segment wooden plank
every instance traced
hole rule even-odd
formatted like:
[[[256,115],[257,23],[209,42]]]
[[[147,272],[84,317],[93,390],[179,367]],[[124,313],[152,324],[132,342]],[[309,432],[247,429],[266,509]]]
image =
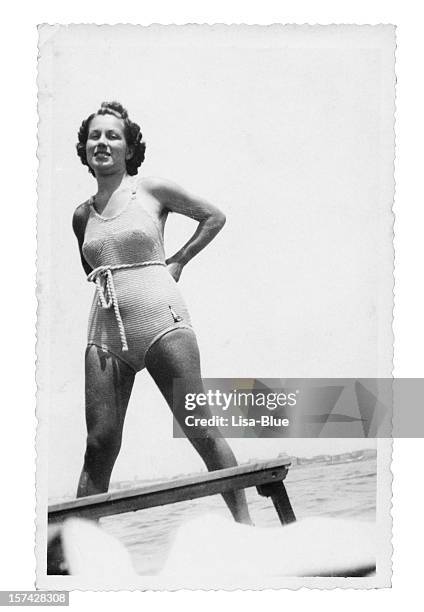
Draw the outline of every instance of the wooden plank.
[[[259,494],[267,497],[271,497],[275,508],[283,526],[297,521],[283,482],[279,480],[279,482],[266,483],[257,487]]]
[[[59,522],[70,516],[74,516],[95,519],[105,516],[139,510],[183,501],[273,482],[281,482],[286,476],[291,460],[281,458],[268,461],[257,462],[169,481],[164,481],[147,486],[86,497],[49,506],[49,523]]]

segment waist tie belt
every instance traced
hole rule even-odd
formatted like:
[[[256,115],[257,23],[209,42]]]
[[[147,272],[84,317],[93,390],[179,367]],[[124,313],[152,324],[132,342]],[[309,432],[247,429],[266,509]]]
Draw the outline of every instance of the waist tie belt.
[[[113,307],[119,331],[123,351],[128,351],[128,347],[124,325],[120,314],[119,307],[114,284],[112,272],[118,270],[158,265],[166,267],[166,263],[159,261],[148,261],[139,263],[110,265],[100,266],[94,269],[87,277],[87,281],[91,282],[95,282],[97,292],[100,306],[105,309],[109,309]]]

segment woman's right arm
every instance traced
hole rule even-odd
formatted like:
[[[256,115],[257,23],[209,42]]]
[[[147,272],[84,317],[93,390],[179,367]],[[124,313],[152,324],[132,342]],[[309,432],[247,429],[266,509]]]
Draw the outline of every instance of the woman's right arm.
[[[77,207],[74,213],[72,222],[73,230],[77,238],[79,251],[82,265],[87,276],[92,270],[91,266],[87,262],[84,257],[82,250],[84,239],[85,229],[87,224],[89,212],[88,203],[84,203]]]

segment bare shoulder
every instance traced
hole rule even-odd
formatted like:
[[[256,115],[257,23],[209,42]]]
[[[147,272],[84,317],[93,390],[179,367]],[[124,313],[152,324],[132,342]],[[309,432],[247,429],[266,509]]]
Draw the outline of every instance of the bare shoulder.
[[[175,212],[177,203],[180,202],[189,202],[190,196],[181,187],[169,180],[157,177],[144,177],[138,181],[138,187],[142,189],[147,196],[147,200],[149,200],[159,218],[165,218],[169,212]],[[184,212],[179,210],[176,212]]]
[[[145,190],[159,202],[163,210],[174,212],[193,218],[199,222],[210,217],[214,217],[216,223],[222,226],[225,222],[225,216],[222,211],[203,198],[190,193],[175,183],[166,179],[150,177],[141,180]]]
[[[165,204],[167,199],[173,194],[183,191],[181,187],[169,180],[159,177],[148,177],[140,178],[137,185],[144,189],[151,195],[157,198],[163,203]]]
[[[75,210],[73,215],[72,224],[75,235],[79,238],[80,236],[84,234],[90,210],[90,199],[77,206]]]

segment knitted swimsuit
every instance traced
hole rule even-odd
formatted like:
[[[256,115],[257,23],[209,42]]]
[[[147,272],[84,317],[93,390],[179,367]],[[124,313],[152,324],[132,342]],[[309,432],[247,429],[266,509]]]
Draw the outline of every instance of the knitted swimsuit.
[[[99,215],[94,207],[94,198],[90,202],[90,209],[82,249],[84,257],[93,269],[87,279],[96,283],[96,290],[90,314],[88,328],[88,344],[97,346],[117,356],[136,371],[143,369],[147,352],[154,342],[170,331],[180,328],[192,329],[189,315],[176,283],[166,267],[162,231],[158,224],[144,207],[134,187],[129,203],[121,212],[110,218]]]

